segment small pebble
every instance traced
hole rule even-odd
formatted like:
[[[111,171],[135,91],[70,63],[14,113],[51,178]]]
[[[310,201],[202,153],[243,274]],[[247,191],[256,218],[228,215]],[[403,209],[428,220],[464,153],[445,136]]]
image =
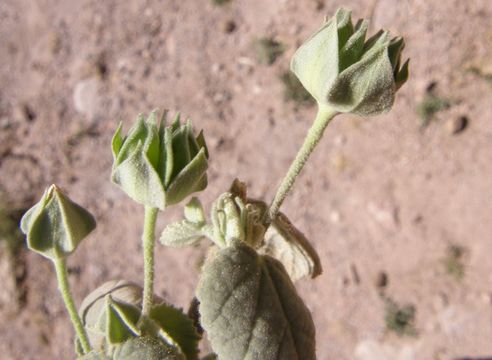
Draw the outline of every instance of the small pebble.
[[[10,128],[12,124],[11,120],[7,117],[3,117],[1,118],[0,119],[0,128],[2,129],[6,129]]]
[[[449,119],[446,123],[446,129],[450,134],[455,135],[460,133],[466,129],[468,125],[468,118],[465,116],[460,116],[453,118]]]
[[[230,33],[234,32],[237,28],[237,26],[234,20],[229,19],[222,23],[222,31],[225,33]]]
[[[386,272],[382,271],[381,271],[377,274],[376,283],[376,287],[380,289],[383,289],[387,287],[388,283],[388,276]]]
[[[36,116],[35,112],[32,109],[28,104],[23,103],[21,104],[20,104],[14,108],[14,117],[21,120],[28,122],[35,120]]]
[[[332,212],[331,210],[329,217],[331,222],[334,223],[340,223],[341,219],[341,215],[339,211],[333,210]]]
[[[100,103],[99,93],[100,85],[100,80],[97,78],[91,78],[80,81],[75,85],[73,95],[73,100],[75,109],[80,113],[86,115],[91,118],[99,111]]]
[[[352,278],[355,284],[360,284],[360,277],[357,268],[355,264],[351,264],[350,266],[350,270],[351,272]]]
[[[491,294],[487,292],[484,292],[480,294],[480,298],[483,303],[487,305],[488,305],[492,304],[492,294]]]

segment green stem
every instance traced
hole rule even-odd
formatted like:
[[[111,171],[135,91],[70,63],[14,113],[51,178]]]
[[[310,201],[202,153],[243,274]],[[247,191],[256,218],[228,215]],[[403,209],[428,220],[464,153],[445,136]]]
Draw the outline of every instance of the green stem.
[[[320,105],[315,119],[305,138],[303,143],[289,169],[282,181],[269,208],[269,219],[270,221],[274,219],[278,213],[279,209],[292,187],[297,177],[301,171],[312,152],[321,139],[324,131],[329,122],[338,113],[330,108]]]
[[[89,353],[91,349],[90,343],[86,332],[81,319],[78,314],[70,289],[68,279],[68,275],[65,258],[59,258],[54,260],[53,260],[55,268],[58,284],[59,289],[68,312],[74,328],[81,345],[84,353]]]
[[[158,212],[158,208],[156,208],[145,206],[145,212],[144,229],[142,238],[143,244],[144,268],[144,285],[142,305],[142,315],[148,315],[151,309],[154,291],[153,292],[154,280],[154,258],[155,236],[155,228]]]

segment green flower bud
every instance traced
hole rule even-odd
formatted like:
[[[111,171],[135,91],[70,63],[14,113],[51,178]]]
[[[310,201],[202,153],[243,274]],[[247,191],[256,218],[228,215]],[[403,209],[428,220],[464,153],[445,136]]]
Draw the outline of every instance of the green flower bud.
[[[221,247],[231,246],[238,243],[245,243],[254,248],[256,248],[261,245],[266,229],[266,225],[264,222],[264,217],[267,207],[265,203],[257,201],[251,201],[247,199],[245,185],[237,180],[235,180],[230,191],[223,194],[217,199],[213,206],[211,216],[213,227],[213,239],[215,243]]]
[[[133,200],[144,205],[161,209],[179,202],[192,193],[203,190],[207,185],[207,177],[206,172],[208,165],[208,154],[202,131],[198,136],[194,135],[190,121],[180,125],[180,115],[177,114],[172,124],[166,127],[165,122],[166,112],[157,124],[157,111],[153,111],[146,120],[142,114],[138,117],[137,122],[129,131],[127,136],[123,138],[121,123],[115,133],[112,142],[112,148],[114,160],[112,172],[112,181],[123,189]]]
[[[96,227],[96,223],[92,215],[86,210],[72,201],[55,185],[51,185],[44,193],[40,201],[25,213],[21,221],[20,227],[22,231],[26,236],[28,248],[52,260],[66,257],[72,253],[77,247],[80,242]]]
[[[94,349],[110,353],[120,344],[130,341],[134,338],[142,336],[151,336],[159,339],[167,347],[173,347],[176,354],[184,353],[188,359],[193,360],[198,358],[198,344],[200,337],[197,333],[193,323],[181,310],[167,304],[160,298],[155,295],[153,301],[154,305],[150,312],[149,317],[142,317],[142,298],[143,288],[133,283],[122,280],[113,280],[105,283],[91,293],[83,300],[79,313],[92,345]],[[76,348],[80,348],[80,344],[76,343]]]
[[[368,26],[367,20],[359,20],[354,26],[351,19],[351,13],[343,9],[339,9],[334,16],[330,19],[296,51],[291,63],[291,68],[303,85],[317,101],[319,105],[324,105],[338,112],[347,113],[352,113],[366,116],[379,114],[387,111],[392,107],[396,91],[405,83],[408,77],[408,60],[401,66],[401,53],[404,47],[404,40],[400,37],[390,39],[388,31],[381,31],[366,41],[365,39]]]
[[[89,294],[83,301],[80,308],[79,313],[92,345],[96,349],[106,349],[107,345],[123,342],[129,338],[140,334],[137,324],[141,314],[142,294],[142,288],[134,283],[122,280],[113,280],[105,283]]]

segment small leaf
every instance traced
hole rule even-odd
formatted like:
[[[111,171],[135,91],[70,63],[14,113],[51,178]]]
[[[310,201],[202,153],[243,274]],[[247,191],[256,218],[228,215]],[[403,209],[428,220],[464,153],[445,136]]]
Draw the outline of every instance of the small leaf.
[[[150,313],[150,318],[157,322],[164,331],[178,344],[182,351],[186,356],[187,360],[198,360],[198,343],[200,339],[192,320],[180,310],[168,304],[163,303],[153,307]]]
[[[205,150],[205,155],[208,159],[209,158],[209,154],[208,149],[206,144],[204,134],[202,129],[196,138],[196,142],[199,148],[204,148]]]
[[[120,186],[127,194],[131,198],[137,202],[145,205],[158,208],[162,210],[166,208],[166,195],[159,174],[150,162],[143,150],[143,145],[140,141],[134,151],[113,169],[112,176],[112,181]]]
[[[191,245],[199,241],[204,235],[201,229],[203,227],[201,226],[186,220],[179,222],[175,222],[168,225],[166,227],[162,233],[160,240],[163,245],[174,247],[181,247]]]
[[[179,350],[167,345],[155,338],[149,337],[137,337],[117,346],[113,354],[113,360],[187,360],[179,351]]]
[[[120,122],[113,136],[112,141],[112,148],[113,160],[115,161],[120,151],[124,141],[124,139],[122,136],[122,123]]]
[[[199,152],[172,180],[167,189],[168,194],[167,203],[168,205],[172,205],[178,203],[191,193],[203,190],[207,185],[207,178],[206,171],[208,167],[208,163],[205,154],[205,150],[203,147]]]
[[[267,231],[264,244],[258,251],[259,253],[272,256],[282,263],[293,281],[295,281],[302,277],[307,276],[315,277],[322,273],[320,260],[316,252],[307,239],[288,219],[284,214],[280,213]]]
[[[186,219],[190,222],[197,224],[204,224],[206,221],[205,214],[201,203],[199,199],[195,197],[193,197],[184,208],[184,214]]]
[[[251,247],[239,245],[219,250],[206,261],[197,291],[197,297],[200,302],[201,323],[207,332],[213,349],[221,360],[261,359],[266,360],[315,360],[315,329],[310,313],[300,297],[281,263],[268,256],[258,255]]]
[[[107,341],[111,344],[115,344],[123,342],[134,336],[141,335],[136,325],[140,316],[140,310],[134,306],[123,303],[119,303],[113,300],[110,295],[106,295],[106,306],[105,333]]]

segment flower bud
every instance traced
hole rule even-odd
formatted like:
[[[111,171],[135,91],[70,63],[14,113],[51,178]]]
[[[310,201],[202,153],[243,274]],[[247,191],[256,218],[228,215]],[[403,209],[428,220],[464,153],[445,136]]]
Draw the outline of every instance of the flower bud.
[[[86,210],[72,201],[55,185],[51,185],[44,193],[40,201],[25,213],[21,221],[20,227],[22,231],[26,236],[28,248],[52,260],[66,257],[72,253],[83,239],[96,227],[96,223],[92,215]]]
[[[142,297],[143,289],[134,283],[123,280],[114,280],[105,283],[91,293],[83,300],[79,313],[92,345],[95,350],[108,352],[115,351],[120,346],[143,336],[150,336],[155,338],[181,359],[183,353],[190,359],[198,359],[198,343],[200,339],[192,321],[181,310],[167,304],[159,297],[154,295],[153,306],[148,317],[142,316]],[[81,345],[76,343],[77,349]]]
[[[266,230],[266,225],[263,221],[267,206],[263,202],[255,201],[250,201],[246,196],[245,185],[237,180],[234,181],[230,192],[223,193],[214,203],[211,216],[213,225],[213,239],[220,247],[229,246],[239,242],[243,242],[256,249],[262,243],[264,234]]]
[[[115,280],[106,282],[88,295],[83,301],[80,308],[79,313],[92,345],[96,349],[105,349],[107,344],[113,344],[122,342],[133,336],[139,335],[139,331],[137,325],[141,313],[142,293],[142,288],[134,283],[122,280]]]
[[[174,122],[169,126],[165,126],[166,112],[157,124],[157,111],[153,111],[147,119],[140,115],[136,123],[129,131],[127,136],[123,137],[121,124],[113,136],[112,147],[114,160],[112,172],[112,181],[123,189],[133,200],[144,205],[161,209],[179,202],[192,193],[203,190],[207,185],[207,177],[206,172],[208,165],[208,153],[202,132],[198,136],[194,135],[190,121],[180,125],[180,114],[176,115]]]
[[[291,63],[291,68],[303,85],[317,101],[319,105],[324,105],[338,112],[347,113],[352,113],[366,116],[379,114],[387,111],[391,108],[394,101],[395,93],[406,81],[408,76],[408,60],[401,66],[401,53],[404,47],[404,40],[400,37],[390,39],[388,31],[381,31],[366,41],[365,39],[368,26],[367,20],[359,20],[354,26],[351,19],[351,13],[343,9],[339,9],[334,16],[330,19],[296,51]]]

